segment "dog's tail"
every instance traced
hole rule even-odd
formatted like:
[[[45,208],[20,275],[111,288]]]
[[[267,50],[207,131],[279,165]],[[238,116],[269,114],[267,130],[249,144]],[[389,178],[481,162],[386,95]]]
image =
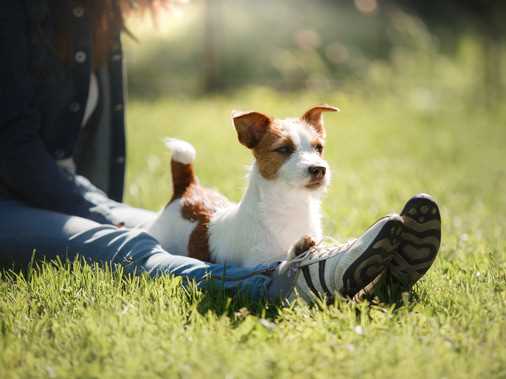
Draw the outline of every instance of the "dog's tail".
[[[172,152],[171,167],[173,187],[173,194],[172,199],[181,198],[190,186],[197,183],[197,179],[194,172],[192,163],[195,160],[196,152],[192,145],[184,141],[167,137],[164,142],[168,149]]]

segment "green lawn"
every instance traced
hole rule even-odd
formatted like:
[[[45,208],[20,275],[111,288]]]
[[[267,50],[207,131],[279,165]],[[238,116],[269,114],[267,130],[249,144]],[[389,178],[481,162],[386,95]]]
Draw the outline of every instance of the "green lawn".
[[[220,98],[193,100],[163,100],[153,103],[130,102],[129,111],[129,161],[126,200],[133,205],[156,209],[164,205],[170,196],[169,159],[161,141],[166,135],[190,140],[197,148],[197,171],[202,181],[238,201],[244,186],[244,168],[251,160],[250,154],[238,143],[228,115],[233,108],[253,109],[279,116],[300,116],[307,106],[323,101],[341,107],[342,113],[326,115],[328,135],[327,156],[333,169],[333,182],[323,205],[325,233],[340,239],[352,238],[383,214],[399,210],[410,195],[423,191],[433,194],[440,204],[443,218],[443,240],[440,255],[429,274],[415,287],[413,296],[398,307],[341,301],[329,306],[311,307],[301,304],[282,309],[226,299],[219,293],[205,294],[194,289],[182,290],[177,279],[124,278],[120,274],[88,267],[55,267],[47,264],[26,277],[4,272],[0,280],[0,378],[146,378],[157,377],[282,378],[331,377],[356,378],[506,378],[506,113],[501,110],[488,111],[449,100],[426,107],[406,96],[278,94],[258,89]]]

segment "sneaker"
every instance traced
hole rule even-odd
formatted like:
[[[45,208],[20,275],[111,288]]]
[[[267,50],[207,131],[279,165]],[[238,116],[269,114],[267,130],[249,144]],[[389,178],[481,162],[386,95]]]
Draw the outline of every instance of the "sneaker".
[[[399,244],[399,239],[403,229],[402,218],[398,215],[391,215],[381,219],[372,226],[360,237],[343,245],[337,246],[326,246],[319,244],[311,248],[305,253],[294,258],[299,261],[300,272],[296,278],[295,285],[295,290],[289,297],[292,301],[297,294],[310,304],[318,298],[324,298],[330,301],[337,295],[353,298],[363,290],[370,290],[369,286],[374,284],[376,280],[387,268]]]
[[[393,258],[389,266],[389,272],[393,278],[397,280],[401,285],[403,290],[410,290],[415,283],[426,273],[433,263],[437,255],[441,241],[441,218],[438,206],[432,197],[426,194],[418,194],[410,199],[404,207],[400,215],[403,220],[404,227],[401,235],[399,249],[394,252]]]

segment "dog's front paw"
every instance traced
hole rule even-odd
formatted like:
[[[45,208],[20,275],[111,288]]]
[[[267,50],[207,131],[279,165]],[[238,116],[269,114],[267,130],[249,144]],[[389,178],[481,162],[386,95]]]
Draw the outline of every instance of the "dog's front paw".
[[[305,252],[312,247],[316,245],[316,241],[310,236],[306,235],[300,239],[297,243],[293,245],[288,254],[288,259],[290,259],[300,255]]]

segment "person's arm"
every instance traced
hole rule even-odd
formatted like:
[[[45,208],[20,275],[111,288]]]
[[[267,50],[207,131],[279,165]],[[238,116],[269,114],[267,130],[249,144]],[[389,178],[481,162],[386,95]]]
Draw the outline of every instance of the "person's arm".
[[[94,210],[95,205],[85,198],[75,181],[75,177],[62,170],[48,152],[39,134],[40,116],[34,104],[34,91],[30,71],[30,38],[28,28],[28,17],[21,1],[5,1],[0,4],[0,55],[2,59],[0,63],[0,181],[13,193],[32,206],[84,217],[105,223],[110,221]]]

